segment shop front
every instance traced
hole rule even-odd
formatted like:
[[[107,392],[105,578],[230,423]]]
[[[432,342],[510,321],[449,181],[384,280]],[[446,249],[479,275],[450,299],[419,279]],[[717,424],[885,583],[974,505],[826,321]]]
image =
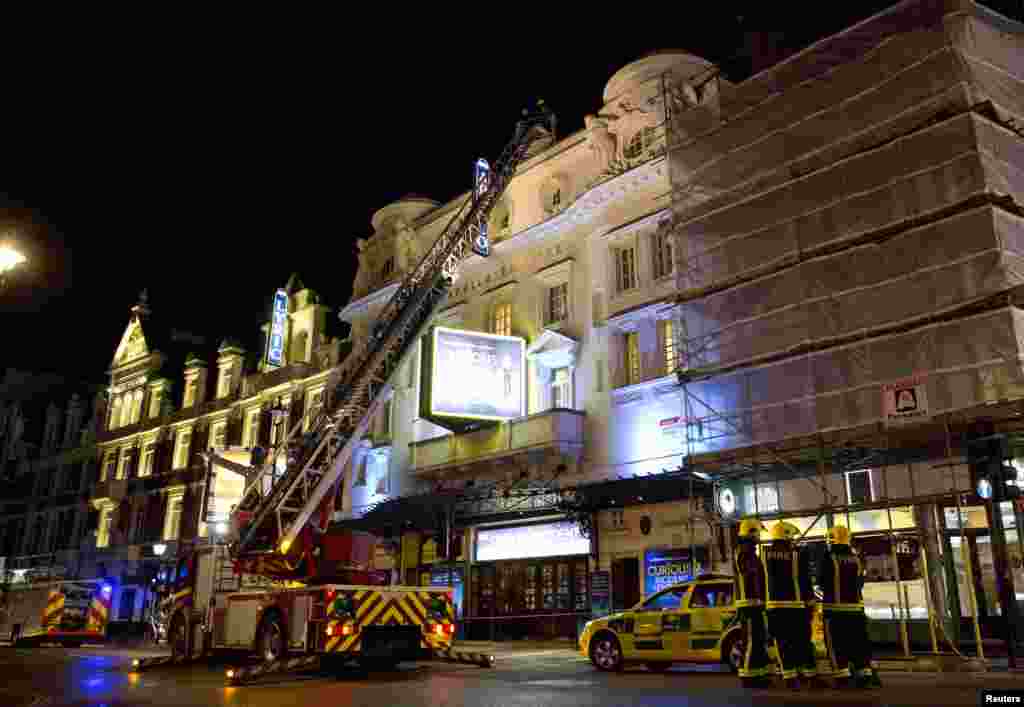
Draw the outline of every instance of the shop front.
[[[512,525],[474,528],[471,533],[473,540],[468,587],[468,611],[464,619],[467,637],[472,640],[494,640],[575,638],[580,625],[590,618],[590,567],[591,541],[581,534],[577,525],[567,519]]]

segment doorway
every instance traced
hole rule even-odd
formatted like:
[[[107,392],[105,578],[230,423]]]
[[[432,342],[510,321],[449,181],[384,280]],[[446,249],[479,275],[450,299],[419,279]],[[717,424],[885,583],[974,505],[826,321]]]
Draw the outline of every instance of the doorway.
[[[612,560],[612,611],[623,611],[637,604],[641,599],[639,586],[640,580],[639,559],[635,557]]]

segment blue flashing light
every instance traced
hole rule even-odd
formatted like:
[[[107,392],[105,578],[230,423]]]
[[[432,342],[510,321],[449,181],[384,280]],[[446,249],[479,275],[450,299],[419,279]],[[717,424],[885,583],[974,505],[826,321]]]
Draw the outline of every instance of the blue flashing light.
[[[112,588],[110,584],[106,584],[102,586],[102,590],[101,590],[103,594],[108,595],[112,592]]]

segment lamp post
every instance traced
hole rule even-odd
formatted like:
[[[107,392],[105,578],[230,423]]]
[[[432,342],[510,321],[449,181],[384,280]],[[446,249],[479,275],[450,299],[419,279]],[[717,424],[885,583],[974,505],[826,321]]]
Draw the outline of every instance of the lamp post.
[[[26,262],[26,257],[12,246],[8,244],[0,244],[0,291],[5,290],[8,275],[16,268]]]

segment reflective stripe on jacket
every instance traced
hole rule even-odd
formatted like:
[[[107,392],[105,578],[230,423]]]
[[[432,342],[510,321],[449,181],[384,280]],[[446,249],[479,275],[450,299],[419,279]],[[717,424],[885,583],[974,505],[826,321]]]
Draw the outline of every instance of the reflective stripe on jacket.
[[[747,606],[762,606],[766,597],[765,588],[764,569],[761,562],[757,556],[756,547],[753,543],[741,543],[736,551],[734,562],[736,581],[737,595],[734,603],[737,608]]]

